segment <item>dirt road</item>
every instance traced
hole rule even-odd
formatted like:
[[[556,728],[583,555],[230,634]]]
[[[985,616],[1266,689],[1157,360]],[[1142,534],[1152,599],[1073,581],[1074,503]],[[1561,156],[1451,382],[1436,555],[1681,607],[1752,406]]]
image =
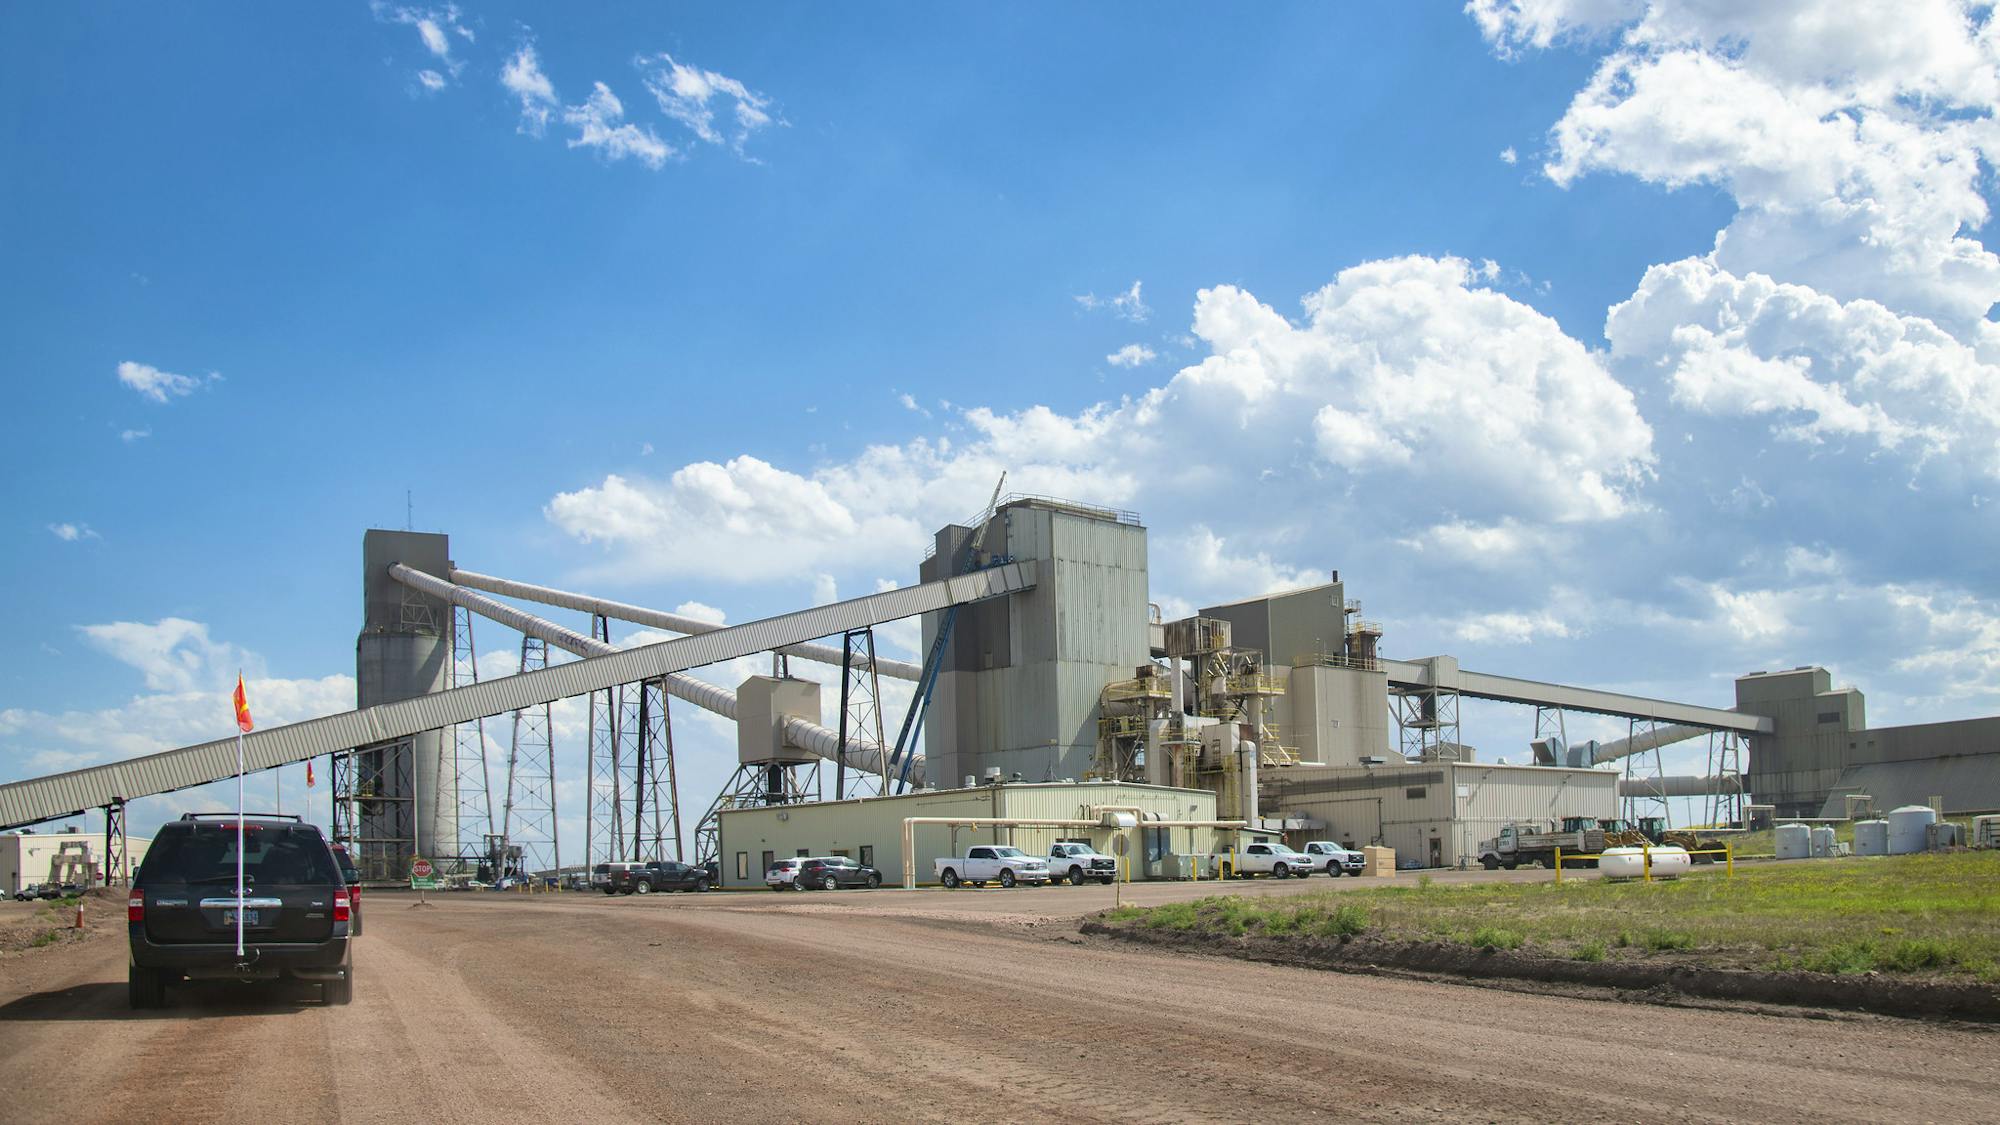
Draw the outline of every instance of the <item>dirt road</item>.
[[[370,900],[353,1005],[323,1009],[313,992],[184,985],[164,1013],[125,1010],[123,933],[114,924],[89,940],[0,957],[0,1046],[13,1077],[5,1117],[17,1121],[237,1120],[482,1122],[526,1120],[1175,1120],[1448,1118],[1455,1120],[1972,1120],[2000,1101],[2000,1031],[1872,1018],[1805,1019],[1534,996],[1462,986],[1305,971],[1081,942],[1069,916],[1109,898],[1109,887],[1060,891],[516,898],[447,894],[425,911],[394,895]],[[1643,1063],[1581,1050],[1584,1043],[1651,1040]]]

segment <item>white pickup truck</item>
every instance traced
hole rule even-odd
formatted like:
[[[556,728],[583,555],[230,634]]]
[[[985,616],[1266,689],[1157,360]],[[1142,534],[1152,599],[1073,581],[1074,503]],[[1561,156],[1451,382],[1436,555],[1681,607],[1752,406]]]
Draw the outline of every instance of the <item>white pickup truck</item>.
[[[955,888],[965,882],[979,887],[988,882],[996,882],[1003,887],[1012,887],[1018,882],[1047,884],[1052,879],[1047,861],[1028,854],[1015,847],[1002,845],[971,846],[964,857],[937,858],[934,862],[938,880],[947,888]]]
[[[1315,866],[1325,870],[1329,876],[1338,878],[1343,872],[1358,876],[1363,873],[1365,866],[1365,854],[1331,841],[1313,841],[1306,844],[1304,854],[1312,860]]]
[[[1295,874],[1301,877],[1308,877],[1316,866],[1314,858],[1295,851],[1285,844],[1274,842],[1253,842],[1237,846],[1233,851],[1219,851],[1213,859],[1223,878],[1248,877],[1258,874],[1268,874],[1275,878],[1287,878]]]
[[[1052,845],[1046,858],[1053,882],[1067,881],[1075,885],[1081,885],[1088,879],[1094,879],[1107,886],[1117,880],[1119,862],[1114,858],[1097,852],[1090,844],[1082,842],[1059,842]]]

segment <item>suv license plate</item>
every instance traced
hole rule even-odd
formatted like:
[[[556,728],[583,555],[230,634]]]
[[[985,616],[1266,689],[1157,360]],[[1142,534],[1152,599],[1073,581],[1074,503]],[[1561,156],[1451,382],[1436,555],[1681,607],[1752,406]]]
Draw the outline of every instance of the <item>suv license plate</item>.
[[[247,909],[242,912],[244,925],[259,925],[260,911]],[[224,926],[234,926],[237,922],[237,911],[233,909],[224,910]]]

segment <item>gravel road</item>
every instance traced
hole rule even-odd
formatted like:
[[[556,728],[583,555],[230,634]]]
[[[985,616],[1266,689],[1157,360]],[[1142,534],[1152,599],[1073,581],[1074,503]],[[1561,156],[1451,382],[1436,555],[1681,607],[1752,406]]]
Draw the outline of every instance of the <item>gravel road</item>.
[[[426,910],[397,895],[371,895],[353,1005],[323,1009],[313,990],[184,985],[164,1013],[126,1011],[123,929],[110,914],[88,940],[0,956],[0,1050],[10,1060],[6,1118],[13,1121],[246,1120],[491,1122],[501,1120],[1229,1120],[1294,1118],[1491,1120],[1975,1120],[2000,1102],[2000,1030],[1865,1017],[1801,1018],[1538,996],[1456,985],[1307,971],[1086,942],[1075,936],[1073,915],[1109,899],[1109,887],[1066,890],[543,898],[443,894]],[[1613,1040],[1638,1048],[1614,1057],[1588,1045]]]

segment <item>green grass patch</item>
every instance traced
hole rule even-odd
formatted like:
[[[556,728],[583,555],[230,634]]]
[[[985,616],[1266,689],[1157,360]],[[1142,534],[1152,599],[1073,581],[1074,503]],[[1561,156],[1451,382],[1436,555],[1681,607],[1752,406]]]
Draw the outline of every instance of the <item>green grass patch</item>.
[[[1587,961],[1672,956],[1681,961],[1725,967],[1806,970],[1831,973],[1879,972],[2000,982],[2000,852],[1975,852],[1741,866],[1732,880],[1713,867],[1669,883],[1610,883],[1598,881],[1451,884],[1415,881],[1398,886],[1249,897],[1217,896],[1150,908],[1130,907],[1105,915],[1106,923],[1221,934],[1289,938],[1379,937],[1398,940],[1451,941]]]
[[[1514,930],[1491,926],[1482,926],[1473,932],[1470,943],[1479,948],[1512,950],[1520,948],[1525,942],[1525,936]]]

